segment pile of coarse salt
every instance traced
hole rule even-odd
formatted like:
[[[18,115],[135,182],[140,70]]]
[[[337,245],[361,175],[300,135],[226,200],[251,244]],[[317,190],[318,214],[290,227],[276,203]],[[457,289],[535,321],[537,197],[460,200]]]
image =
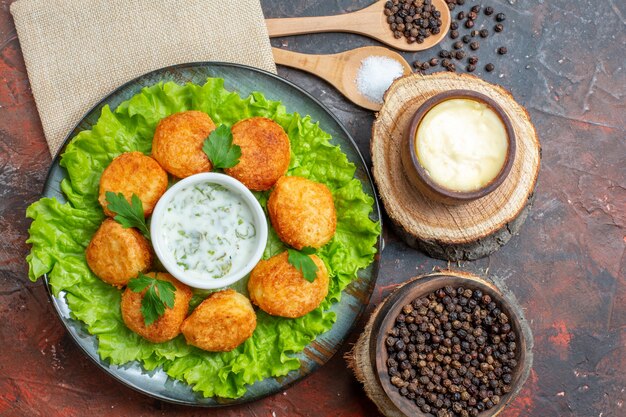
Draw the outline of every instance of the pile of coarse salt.
[[[370,56],[362,60],[357,76],[356,81],[358,91],[374,103],[382,103],[384,94],[395,79],[403,75],[404,69],[401,63],[394,59],[383,56]]]

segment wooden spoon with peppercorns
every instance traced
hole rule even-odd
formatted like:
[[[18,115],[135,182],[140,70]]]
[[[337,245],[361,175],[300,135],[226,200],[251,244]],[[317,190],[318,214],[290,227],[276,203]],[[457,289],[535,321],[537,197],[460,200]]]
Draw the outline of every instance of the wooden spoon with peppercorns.
[[[327,32],[346,32],[364,35],[380,41],[399,50],[410,51],[421,51],[432,47],[441,41],[446,35],[450,26],[451,16],[447,5],[444,0],[423,0],[422,6],[415,7],[413,0],[378,1],[370,6],[355,12],[332,16],[265,19],[270,38],[274,37]]]

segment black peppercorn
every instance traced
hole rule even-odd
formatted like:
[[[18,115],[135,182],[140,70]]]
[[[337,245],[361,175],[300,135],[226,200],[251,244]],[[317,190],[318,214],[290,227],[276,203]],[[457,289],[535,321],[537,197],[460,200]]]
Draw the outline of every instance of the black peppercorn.
[[[463,43],[460,41],[458,41],[453,44],[453,48],[459,50],[457,49],[462,49],[463,47]]]
[[[494,10],[493,7],[489,6],[487,6],[484,11],[485,15],[489,16],[493,14]]]
[[[387,2],[383,12],[395,38],[405,37],[408,43],[423,43],[425,38],[433,34],[440,33],[441,23],[441,14],[432,4],[429,0],[425,0],[421,6],[417,7],[413,0],[392,0],[392,4],[390,7]],[[412,29],[423,29],[417,33]]]
[[[400,395],[414,401],[417,406],[439,416],[463,416],[478,415],[478,411],[492,408],[501,401],[500,396],[511,391],[509,378],[517,364],[515,358],[516,343],[507,336],[513,331],[504,332],[509,317],[501,313],[497,304],[489,306],[493,301],[489,299],[482,303],[485,296],[482,292],[446,287],[415,300],[403,307],[401,315],[405,318],[396,321],[396,326],[390,330],[385,342],[389,356],[386,362],[391,383],[399,390]],[[449,71],[456,71],[456,66],[447,58],[443,58],[440,63]],[[419,69],[427,68],[440,62],[436,57],[424,63],[419,63]],[[467,69],[470,73],[478,62],[478,57],[470,57]],[[461,50],[443,53],[456,58],[466,54]],[[502,375],[508,375],[506,382]]]
[[[493,64],[492,63],[488,63],[485,67],[485,70],[488,72],[492,72],[495,68]]]
[[[477,13],[473,11],[472,11],[467,14],[467,18],[470,20],[475,20],[477,17]]]
[[[496,21],[498,22],[502,22],[506,20],[506,15],[503,13],[498,13],[495,17]]]
[[[501,24],[496,24],[494,27],[494,31],[497,32],[502,32],[504,30],[504,26]]]
[[[474,41],[469,44],[469,45],[472,50],[478,50],[480,46],[479,42],[475,41]]]
[[[480,11],[481,7],[480,5],[474,5],[471,9],[472,12],[478,13]]]
[[[469,35],[465,35],[462,37],[462,41],[466,44],[470,43],[471,41],[471,36]]]
[[[472,28],[474,25],[474,21],[472,20],[466,20],[465,25],[466,28]]]
[[[462,60],[465,56],[466,55],[464,51],[460,50],[455,53],[455,58],[458,60]]]
[[[497,54],[503,55],[507,54],[508,51],[506,47],[502,46],[503,47],[499,47],[497,51],[499,53]]]
[[[482,29],[479,31],[479,35],[483,38],[487,38],[489,35],[489,31],[486,29]],[[480,297],[479,297],[475,299],[478,300],[480,300]]]
[[[450,27],[451,30],[457,30],[459,26],[457,22],[451,22]]]
[[[458,20],[462,20],[465,19],[466,15],[465,12],[462,11],[458,13],[457,18]]]
[[[450,37],[451,39],[455,39],[459,37],[459,33],[458,30],[452,30],[450,33]]]

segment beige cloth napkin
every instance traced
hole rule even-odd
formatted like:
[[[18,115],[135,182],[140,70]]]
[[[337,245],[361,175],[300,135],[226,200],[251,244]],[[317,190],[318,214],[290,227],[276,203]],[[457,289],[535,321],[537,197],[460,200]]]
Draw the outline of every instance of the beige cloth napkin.
[[[85,113],[102,98],[120,85],[144,73],[173,64],[200,61],[224,61],[250,65],[272,72],[276,70],[259,0],[239,0],[235,2],[215,0],[19,0],[11,6],[33,93],[51,153],[56,154],[65,137]]]

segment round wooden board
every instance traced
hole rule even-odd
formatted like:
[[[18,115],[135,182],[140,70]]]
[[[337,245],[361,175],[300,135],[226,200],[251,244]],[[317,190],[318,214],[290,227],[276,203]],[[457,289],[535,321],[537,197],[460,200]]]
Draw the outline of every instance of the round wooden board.
[[[390,398],[381,385],[380,375],[374,365],[377,359],[375,345],[381,323],[389,312],[396,296],[400,296],[404,286],[411,287],[418,281],[426,282],[433,278],[449,278],[464,281],[464,286],[472,287],[471,282],[485,286],[506,300],[509,309],[513,310],[520,326],[515,330],[521,333],[525,342],[520,348],[524,350],[525,360],[520,365],[513,390],[504,396],[502,406],[483,413],[487,416],[495,417],[509,405],[521,390],[532,369],[534,340],[528,323],[525,318],[521,307],[510,292],[501,290],[492,282],[470,273],[451,270],[441,271],[415,277],[407,281],[398,287],[374,310],[357,342],[345,356],[348,366],[353,372],[357,380],[363,384],[366,394],[376,405],[381,413],[387,417],[425,416],[422,412],[416,409],[408,412],[411,408],[402,407],[404,412]]]
[[[373,125],[371,147],[373,166],[373,175],[386,210],[399,235],[411,246],[423,250],[432,257],[454,261],[461,260],[471,260],[486,256],[503,246],[520,228],[526,218],[533,199],[533,193],[540,166],[540,146],[535,129],[526,110],[504,89],[473,76],[446,72],[426,76],[414,74],[397,79],[385,94],[385,102]],[[511,172],[501,186],[489,195],[468,203],[457,205],[447,205],[428,199],[410,183],[403,171],[401,162],[402,138],[414,113],[423,102],[436,94],[454,89],[473,90],[489,96],[502,107],[511,120],[516,136],[517,151]]]

